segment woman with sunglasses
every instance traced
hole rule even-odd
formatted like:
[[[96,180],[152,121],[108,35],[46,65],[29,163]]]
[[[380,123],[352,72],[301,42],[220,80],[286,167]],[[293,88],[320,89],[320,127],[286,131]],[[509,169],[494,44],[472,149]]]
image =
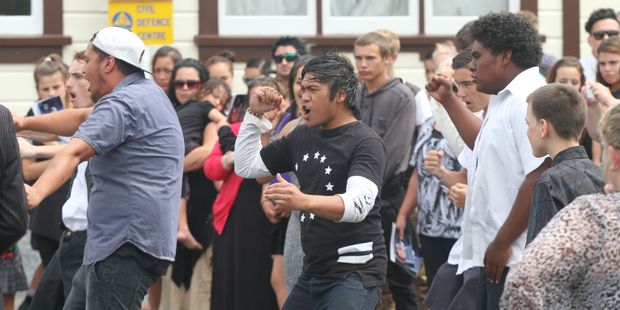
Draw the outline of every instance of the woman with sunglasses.
[[[259,206],[262,194],[262,186],[254,179],[244,179],[235,173],[233,167],[235,139],[248,108],[247,98],[243,105],[234,108],[228,116],[229,126],[222,126],[218,132],[219,140],[204,163],[204,172],[212,181],[223,181],[221,189],[213,205],[213,224],[216,233],[213,239],[213,267],[211,309],[225,309],[229,310],[256,309],[274,310],[279,308],[270,285],[270,278],[272,263],[270,255],[270,232],[273,227]],[[278,87],[274,79],[264,77],[256,79],[249,83],[246,98],[253,96],[258,86]]]
[[[210,255],[205,249],[209,246],[211,238],[210,234],[211,226],[209,219],[213,202],[217,194],[214,184],[205,177],[201,170],[202,164],[213,148],[217,140],[216,127],[208,124],[224,121],[225,117],[216,109],[212,103],[194,100],[202,85],[206,83],[209,78],[209,74],[203,64],[195,59],[187,58],[178,62],[173,68],[168,92],[170,100],[174,106],[182,128],[185,143],[184,176],[182,193],[179,210],[179,223],[177,252],[172,271],[172,279],[176,286],[172,288],[172,298],[173,304],[169,308],[176,309],[175,302],[183,302],[185,293],[189,294],[190,304],[201,303],[200,299],[210,294],[209,283],[198,282],[210,275],[208,259]]]

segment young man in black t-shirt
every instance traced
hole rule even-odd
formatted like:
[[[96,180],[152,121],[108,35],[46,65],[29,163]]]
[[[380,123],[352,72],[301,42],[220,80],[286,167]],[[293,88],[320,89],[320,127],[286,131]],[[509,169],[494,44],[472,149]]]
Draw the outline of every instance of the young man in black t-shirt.
[[[304,68],[302,74],[302,107],[306,124],[298,127],[287,136],[268,145],[261,150],[260,133],[269,129],[271,125],[262,115],[278,106],[282,98],[274,89],[266,87],[260,89],[250,100],[250,106],[240,130],[235,147],[235,172],[246,179],[277,174],[278,182],[268,187],[263,195],[283,210],[299,210],[302,229],[302,245],[305,253],[303,273],[289,295],[283,309],[312,309],[316,307],[346,309],[375,309],[385,277],[387,259],[378,207],[375,203],[381,188],[385,162],[385,148],[379,136],[370,128],[356,119],[354,103],[357,84],[357,77],[351,64],[344,58],[334,53],[312,59]],[[300,189],[285,181],[278,173],[294,171],[299,179]]]

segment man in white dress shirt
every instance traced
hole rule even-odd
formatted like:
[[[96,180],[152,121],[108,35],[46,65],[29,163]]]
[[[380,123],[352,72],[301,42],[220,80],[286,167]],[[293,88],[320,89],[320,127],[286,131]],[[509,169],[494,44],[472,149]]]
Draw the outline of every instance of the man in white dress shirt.
[[[537,66],[543,54],[536,31],[531,24],[511,13],[489,13],[478,19],[472,27],[474,41],[472,54],[474,59],[470,67],[478,91],[492,95],[486,118],[481,122],[461,103],[452,90],[454,82],[441,75],[436,75],[426,87],[434,98],[443,104],[466,144],[473,149],[473,166],[468,172],[474,175],[468,189],[463,226],[463,254],[465,259],[472,259],[475,267],[480,267],[482,277],[477,292],[477,309],[498,309],[501,295],[508,268],[518,262],[523,252],[533,190],[536,179],[550,164],[534,157],[528,142],[525,118],[527,108],[526,97],[545,82]]]

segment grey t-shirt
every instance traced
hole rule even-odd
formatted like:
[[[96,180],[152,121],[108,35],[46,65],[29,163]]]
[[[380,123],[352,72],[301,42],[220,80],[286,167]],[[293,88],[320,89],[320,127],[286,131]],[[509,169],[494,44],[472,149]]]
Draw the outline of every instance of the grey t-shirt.
[[[97,102],[91,115],[80,127],[74,137],[82,139],[95,149],[96,155],[90,160],[90,171],[94,180],[88,208],[88,235],[83,264],[88,265],[104,259],[125,243],[131,243],[144,252],[157,258],[172,261],[175,257],[178,214],[178,203],[180,196],[184,146],[182,133],[177,116],[167,96],[153,81],[144,78],[143,73],[135,73],[122,80],[111,93],[104,96]]]

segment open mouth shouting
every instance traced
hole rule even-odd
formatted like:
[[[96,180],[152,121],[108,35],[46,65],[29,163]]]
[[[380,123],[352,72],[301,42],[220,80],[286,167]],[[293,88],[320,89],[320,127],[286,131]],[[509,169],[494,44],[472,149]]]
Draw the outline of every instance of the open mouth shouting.
[[[311,109],[306,105],[304,104],[300,107],[302,107],[303,114],[303,118],[306,122],[308,120],[311,112]]]

